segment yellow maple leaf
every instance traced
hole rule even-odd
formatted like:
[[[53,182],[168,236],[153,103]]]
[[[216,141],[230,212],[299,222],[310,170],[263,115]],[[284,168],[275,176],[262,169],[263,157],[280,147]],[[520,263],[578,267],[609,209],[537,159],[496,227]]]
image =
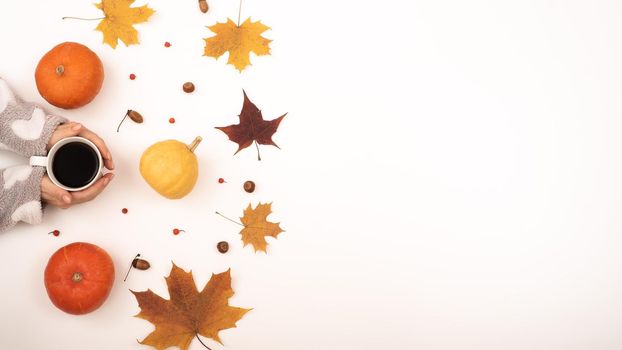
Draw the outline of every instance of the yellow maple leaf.
[[[245,247],[248,243],[254,246],[255,251],[262,251],[266,252],[267,243],[265,239],[266,236],[270,236],[276,238],[279,233],[284,232],[279,225],[281,223],[275,223],[267,221],[267,217],[271,212],[271,203],[263,204],[260,202],[254,210],[250,203],[244,211],[244,216],[240,218],[241,222],[244,227],[240,233]]]
[[[186,272],[173,263],[169,276],[165,278],[168,288],[170,300],[164,299],[150,290],[139,292],[131,291],[135,296],[141,309],[137,317],[147,320],[155,325],[155,330],[139,343],[161,350],[176,346],[183,350],[187,349],[195,336],[202,344],[199,335],[210,338],[222,344],[218,334],[222,330],[236,327],[236,322],[242,318],[250,309],[246,309],[230,306],[227,301],[234,293],[231,287],[231,281],[230,270],[217,274],[213,274],[201,292],[197,290],[192,272]]]
[[[232,65],[241,72],[244,69],[250,64],[250,52],[254,53],[258,56],[270,54],[269,42],[273,41],[260,36],[263,33],[271,28],[258,21],[252,23],[250,18],[247,18],[239,27],[229,18],[226,23],[218,23],[208,28],[217,35],[204,39],[206,43],[204,52],[204,56],[218,58],[228,51],[229,53],[228,64]]]
[[[136,0],[101,0],[101,3],[95,5],[98,9],[102,10],[105,16],[95,29],[103,32],[103,42],[109,45],[113,48],[116,48],[119,38],[127,46],[139,43],[137,30],[133,26],[134,24],[146,22],[155,11],[146,5],[139,7],[130,7]]]

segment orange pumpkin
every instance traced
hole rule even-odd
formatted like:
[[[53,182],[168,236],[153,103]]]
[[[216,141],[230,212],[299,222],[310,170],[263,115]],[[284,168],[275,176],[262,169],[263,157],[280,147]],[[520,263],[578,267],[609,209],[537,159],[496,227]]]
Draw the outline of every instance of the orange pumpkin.
[[[60,108],[69,109],[77,108],[85,105],[92,101],[100,91],[104,77],[104,72],[102,63],[98,56],[87,47],[81,44],[72,42],[66,42],[56,46],[42,57],[38,64],[35,73],[36,84],[41,96],[51,104]]]
[[[44,281],[48,296],[54,305],[64,312],[77,315],[85,314],[93,311],[100,307],[106,300],[112,288],[115,276],[113,262],[104,249],[89,243],[76,242],[63,247],[56,251],[49,260],[44,273]]]

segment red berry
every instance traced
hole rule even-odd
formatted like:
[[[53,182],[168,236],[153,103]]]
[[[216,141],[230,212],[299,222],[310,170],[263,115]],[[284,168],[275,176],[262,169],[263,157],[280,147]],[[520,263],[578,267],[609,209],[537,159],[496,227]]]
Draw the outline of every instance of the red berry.
[[[136,76],[134,73],[133,73],[129,75],[130,80],[135,80]]]
[[[60,235],[60,231],[58,230],[54,230],[48,233],[49,234],[53,234],[54,236],[58,236]]]
[[[222,178],[220,178],[219,177],[218,182],[222,184],[223,183],[226,181]]]
[[[169,117],[169,123],[174,124],[175,122],[175,118],[171,117],[170,119]]]
[[[173,229],[173,234],[176,235],[177,235],[182,232],[186,232],[183,230],[181,230],[177,228]]]
[[[128,209],[127,208],[123,208],[122,211],[123,214],[127,214],[128,213]]]
[[[164,43],[164,46],[167,48],[171,46],[170,41],[169,43],[168,41]]]

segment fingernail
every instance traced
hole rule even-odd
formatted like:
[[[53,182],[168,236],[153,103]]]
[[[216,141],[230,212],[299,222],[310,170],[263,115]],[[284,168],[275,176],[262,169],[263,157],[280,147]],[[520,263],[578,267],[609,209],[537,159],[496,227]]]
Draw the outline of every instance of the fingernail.
[[[63,194],[62,199],[65,203],[69,204],[71,203],[71,199],[69,195],[64,195]]]
[[[72,130],[77,131],[81,129],[82,125],[80,123],[76,123],[72,128]]]

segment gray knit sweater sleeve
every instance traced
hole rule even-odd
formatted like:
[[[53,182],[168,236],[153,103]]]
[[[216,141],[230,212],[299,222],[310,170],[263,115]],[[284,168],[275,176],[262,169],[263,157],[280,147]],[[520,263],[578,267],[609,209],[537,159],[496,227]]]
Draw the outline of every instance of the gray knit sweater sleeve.
[[[47,153],[46,147],[51,135],[59,124],[67,121],[61,117],[48,115],[44,110],[31,103],[24,102],[12,92],[6,82],[0,78],[0,150],[8,150],[29,157],[34,155],[43,156]],[[46,169],[25,165],[0,170],[0,231],[4,231],[21,221],[32,224],[40,223],[42,218],[41,193],[41,181]]]

